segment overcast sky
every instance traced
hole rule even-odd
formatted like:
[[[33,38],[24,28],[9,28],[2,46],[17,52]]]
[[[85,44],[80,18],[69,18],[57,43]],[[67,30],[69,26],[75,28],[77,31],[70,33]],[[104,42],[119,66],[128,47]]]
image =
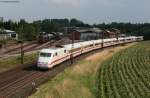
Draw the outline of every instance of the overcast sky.
[[[4,19],[18,20],[23,18],[29,21],[37,20],[41,19],[50,18],[76,18],[90,24],[96,23],[100,23],[104,22],[108,23],[113,22],[132,22],[137,23],[150,22],[150,0],[20,0],[20,3],[0,3],[0,16],[3,17],[4,17]]]

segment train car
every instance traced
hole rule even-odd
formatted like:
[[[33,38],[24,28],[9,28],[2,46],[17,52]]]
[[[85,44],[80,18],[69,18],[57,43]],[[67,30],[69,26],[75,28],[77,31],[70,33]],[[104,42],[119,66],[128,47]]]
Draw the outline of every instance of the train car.
[[[52,68],[53,66],[58,64],[66,60],[67,59],[68,51],[64,48],[51,48],[49,49],[42,49],[39,54],[38,62],[37,66],[41,68],[47,69],[48,68]]]
[[[141,41],[145,38],[143,36],[139,36],[135,39],[138,41]]]
[[[47,33],[45,32],[41,32],[38,37],[38,43],[41,44],[45,43],[51,40],[52,39],[54,39],[54,35],[52,34]]]
[[[38,37],[38,43],[41,44],[42,44],[48,41],[48,34],[45,32],[40,32],[39,36]]]
[[[75,57],[84,53],[97,49],[102,48],[102,42],[103,42],[104,46],[103,47],[107,47],[113,45],[125,43],[137,41],[137,39],[142,40],[142,37],[130,36],[131,37],[117,38],[119,39],[113,38],[105,39],[102,41],[102,39],[96,40],[87,41],[83,42],[74,43],[74,44],[63,45],[63,46],[58,48],[42,49],[39,54],[38,62],[37,67],[44,69],[49,69],[55,66],[56,65],[61,63],[69,59],[71,59],[71,57]]]

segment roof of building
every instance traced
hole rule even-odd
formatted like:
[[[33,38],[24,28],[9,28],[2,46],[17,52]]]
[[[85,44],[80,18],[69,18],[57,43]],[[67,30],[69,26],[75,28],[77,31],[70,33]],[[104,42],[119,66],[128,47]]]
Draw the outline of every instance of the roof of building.
[[[97,28],[77,28],[75,29],[74,30],[81,33],[93,32],[94,33],[101,33],[103,31],[101,29]]]
[[[106,31],[103,33],[111,35],[116,35],[116,32],[112,32],[108,30],[104,30]]]
[[[104,31],[98,28],[92,28],[92,31],[97,32],[102,32]]]
[[[15,31],[4,29],[3,31],[3,35],[5,33],[15,33]],[[0,33],[2,33],[2,29],[0,29]]]
[[[88,32],[92,32],[90,30],[84,29],[76,29],[75,31],[82,33]]]

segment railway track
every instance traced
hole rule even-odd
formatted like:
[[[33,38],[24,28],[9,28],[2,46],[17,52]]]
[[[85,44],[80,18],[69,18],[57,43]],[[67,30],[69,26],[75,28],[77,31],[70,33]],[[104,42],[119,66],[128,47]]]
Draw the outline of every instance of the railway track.
[[[60,39],[62,40],[55,40],[51,42],[49,42],[39,45],[38,43],[34,43],[24,47],[23,51],[25,52],[29,52],[34,50],[38,50],[43,48],[47,48],[59,43],[60,42],[64,39]],[[14,51],[12,51],[11,54],[15,54],[20,53],[20,49]]]
[[[48,73],[49,72],[46,72],[40,71],[36,69],[36,64],[34,63],[35,64],[28,65],[26,65],[30,67],[24,67],[22,66],[11,70],[4,73],[0,73],[0,98],[2,97],[3,98],[12,98],[12,95],[15,94],[16,91],[21,91],[19,90],[27,86],[32,84],[34,81],[39,79]],[[46,48],[50,46],[54,46],[61,42],[63,42],[63,40],[58,40],[60,41],[54,41],[50,44],[51,43],[43,45],[46,47],[44,48]],[[44,47],[40,47],[38,49],[42,48]],[[53,73],[55,73],[54,71]]]
[[[20,49],[20,46],[6,51],[3,53],[6,54]],[[27,47],[33,44],[37,43],[37,41],[34,41],[28,44],[25,44],[24,47]]]
[[[63,71],[68,67],[70,66],[70,60],[68,60],[63,63],[59,64],[60,65],[54,67],[53,69],[45,71],[38,70],[35,63],[33,64],[28,65],[28,67],[19,67],[10,71],[5,72],[0,74],[0,98],[24,98],[28,96],[35,91],[36,91],[36,87],[50,79],[51,79],[59,73]],[[81,56],[76,57],[76,59],[74,59],[75,62],[82,59],[83,58],[92,54],[95,53],[102,51],[101,49],[97,49],[97,50],[92,51],[88,53],[80,55]]]
[[[63,40],[53,40],[55,41],[45,43],[40,45],[36,43],[35,43],[28,45],[24,46],[24,51],[25,53],[33,51],[35,51],[39,50],[43,48],[48,48],[55,45],[57,42],[57,44]],[[5,53],[1,54],[0,52],[0,59],[5,58],[7,58],[11,56],[15,56],[19,54],[20,54],[20,48],[16,48],[10,51],[8,51],[4,54]]]
[[[11,97],[12,93],[9,92],[13,92],[13,93],[17,90],[24,87],[25,86],[29,84],[35,82],[33,81],[41,76],[43,76],[43,73],[39,72],[30,72],[32,73],[24,74],[25,75],[20,78],[10,83],[8,84],[10,85],[3,86],[0,90],[0,92],[4,93],[2,95],[2,96],[9,97]]]
[[[0,74],[0,98],[16,98],[16,97],[16,95],[23,92],[24,88],[29,87],[29,89],[33,87],[34,87],[35,90],[35,86],[36,87],[47,80],[48,79],[52,78],[56,75],[62,71],[67,67],[70,65],[68,64],[64,63],[66,64],[62,64],[62,66],[57,66],[53,69],[51,70],[42,71],[44,70],[38,70],[36,66],[36,64],[34,64],[28,67],[19,67],[21,68],[14,69],[9,72],[10,71]],[[25,97],[31,94],[31,93],[27,94],[26,93],[19,95],[19,97],[17,97],[17,98],[24,97]],[[38,81],[43,81],[39,83]],[[32,90],[30,91],[32,92]]]

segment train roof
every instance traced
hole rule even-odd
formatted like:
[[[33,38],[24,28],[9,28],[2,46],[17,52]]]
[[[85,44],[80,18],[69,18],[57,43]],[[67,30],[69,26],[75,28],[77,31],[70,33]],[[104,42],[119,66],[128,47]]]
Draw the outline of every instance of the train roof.
[[[72,48],[77,49],[75,48],[80,48],[81,47],[90,45],[94,43],[94,44],[101,43],[101,41],[102,43],[102,39],[97,39],[99,40],[94,40],[82,42],[74,43],[73,45],[71,44],[63,45],[62,44],[63,48],[59,48],[55,47],[57,48],[51,48],[43,49],[39,52],[53,53],[54,53],[67,49],[67,50],[71,50]],[[118,40],[125,39],[138,38],[135,36],[128,36],[130,37],[124,37],[126,38],[121,37],[117,39],[120,39]],[[107,38],[109,39],[104,39],[103,41],[106,42],[116,40],[116,38]],[[141,35],[140,38],[142,37]]]
[[[64,48],[46,48],[48,49],[43,49],[39,52],[50,53],[56,53],[56,52],[64,50]]]
[[[63,47],[69,50],[73,49],[72,48],[73,45],[73,48],[78,48],[83,46],[87,46],[92,44],[95,43],[95,44],[103,42],[102,41],[102,39],[97,39],[99,40],[94,40],[82,42],[75,43],[72,45],[73,44],[63,45]],[[115,40],[117,38],[110,38],[108,39],[104,39],[104,42]]]
[[[71,50],[73,48],[71,47],[76,48],[82,47],[81,46],[81,44],[79,43],[75,43],[72,45],[73,44],[63,45],[65,49],[66,47],[67,50]]]

